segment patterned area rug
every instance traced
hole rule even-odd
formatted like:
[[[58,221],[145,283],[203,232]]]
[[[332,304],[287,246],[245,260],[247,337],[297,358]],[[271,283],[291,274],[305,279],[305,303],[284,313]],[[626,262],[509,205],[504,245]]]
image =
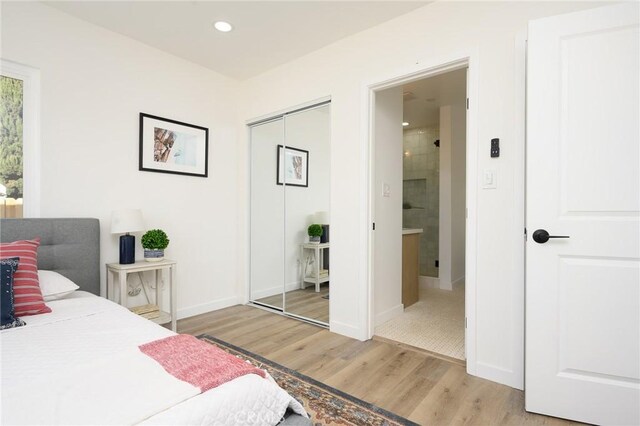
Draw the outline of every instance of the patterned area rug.
[[[413,426],[417,424],[374,405],[359,399],[315,380],[309,377],[250,352],[208,335],[197,336],[202,340],[215,345],[236,356],[249,361],[256,366],[265,370],[275,379],[278,384],[301,403],[310,415],[314,425],[319,426],[325,425],[384,426],[409,425]]]

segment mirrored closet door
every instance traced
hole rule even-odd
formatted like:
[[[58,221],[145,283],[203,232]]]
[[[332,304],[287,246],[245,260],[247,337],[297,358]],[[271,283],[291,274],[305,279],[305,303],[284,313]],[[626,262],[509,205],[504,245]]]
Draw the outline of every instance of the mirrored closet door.
[[[252,301],[258,301],[265,306],[282,310],[284,306],[285,234],[284,189],[276,184],[274,163],[276,158],[276,147],[282,144],[284,139],[284,122],[283,117],[275,120],[253,126],[250,130],[251,148],[250,152],[251,166],[250,234],[251,238],[250,249],[250,297]]]
[[[251,301],[256,304],[281,311],[288,315],[329,325],[330,253],[330,106],[328,102],[285,114],[251,126]]]

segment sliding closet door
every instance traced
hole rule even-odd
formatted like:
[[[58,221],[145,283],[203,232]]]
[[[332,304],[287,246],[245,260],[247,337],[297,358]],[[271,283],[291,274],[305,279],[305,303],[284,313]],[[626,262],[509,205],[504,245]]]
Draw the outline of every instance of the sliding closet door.
[[[284,120],[281,118],[250,127],[250,173],[251,177],[250,204],[250,298],[252,302],[281,310],[283,309],[283,294],[285,278],[284,256],[285,236],[284,186],[276,184],[278,147],[284,144]]]
[[[329,228],[330,194],[330,104],[325,104],[285,115],[285,149],[280,161],[283,165],[282,175],[285,183],[285,276],[285,313],[328,324],[329,322],[330,248]],[[323,225],[324,231],[323,242],[314,244],[309,242],[308,227],[312,224]]]

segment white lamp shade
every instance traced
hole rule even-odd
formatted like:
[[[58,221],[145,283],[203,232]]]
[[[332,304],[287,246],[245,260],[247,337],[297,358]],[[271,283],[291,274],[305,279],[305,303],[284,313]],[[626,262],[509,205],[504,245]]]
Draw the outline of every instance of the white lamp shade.
[[[112,212],[111,221],[111,234],[120,234],[144,231],[144,223],[141,210],[137,209],[120,209]]]
[[[319,211],[315,213],[315,223],[320,224],[326,225],[330,223],[330,217],[329,212],[325,211]]]

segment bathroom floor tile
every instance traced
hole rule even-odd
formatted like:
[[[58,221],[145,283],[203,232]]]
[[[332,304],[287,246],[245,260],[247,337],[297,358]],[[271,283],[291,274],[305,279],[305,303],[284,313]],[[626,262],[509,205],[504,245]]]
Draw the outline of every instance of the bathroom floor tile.
[[[464,335],[464,286],[458,286],[452,291],[431,288],[421,289],[419,301],[406,309],[403,314],[375,328],[375,335],[458,359],[465,360]]]

